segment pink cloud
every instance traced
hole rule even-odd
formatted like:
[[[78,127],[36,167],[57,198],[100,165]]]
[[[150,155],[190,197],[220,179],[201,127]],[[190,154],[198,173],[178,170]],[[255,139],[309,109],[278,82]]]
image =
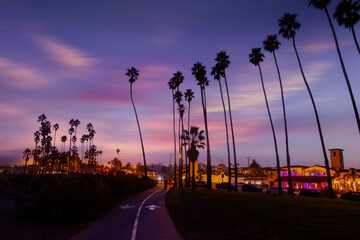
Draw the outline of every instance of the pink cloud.
[[[29,89],[36,88],[42,86],[48,85],[49,81],[41,73],[34,69],[28,66],[18,63],[12,61],[4,58],[0,58],[0,77],[2,74],[2,81],[9,86],[14,88],[25,89]]]
[[[71,67],[81,68],[86,67],[90,67],[94,65],[95,60],[82,51],[71,46],[65,44],[53,38],[47,36],[41,35],[37,35],[33,37],[33,38],[38,45],[51,56],[52,59],[63,65]]]

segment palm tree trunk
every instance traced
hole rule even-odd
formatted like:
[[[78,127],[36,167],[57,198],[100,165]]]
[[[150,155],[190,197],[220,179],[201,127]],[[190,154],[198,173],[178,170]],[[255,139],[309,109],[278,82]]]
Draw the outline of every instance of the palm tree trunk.
[[[224,77],[226,89],[227,95],[229,112],[230,122],[231,131],[232,137],[233,149],[234,161],[235,179],[235,192],[238,192],[238,177],[237,162],[236,151],[236,147],[234,133],[232,117],[231,106],[229,92],[226,75],[224,71]],[[229,176],[231,173],[230,171]]]
[[[181,118],[179,113],[178,131],[179,148],[179,187],[182,187],[182,154],[181,137],[180,130],[181,122]]]
[[[190,182],[189,184],[190,174],[190,160],[187,155],[186,153],[185,155],[189,164],[187,169],[186,167],[186,172],[188,181],[188,185],[186,186],[189,186]],[[188,116],[188,131],[190,137],[190,109],[191,105],[189,100]],[[189,140],[189,145],[190,143],[190,138]]]
[[[229,175],[228,180],[229,186],[228,191],[231,192],[231,169],[230,152],[229,140],[228,127],[227,121],[226,110],[223,95],[221,83],[220,79],[218,80],[219,84],[220,92],[223,109],[224,115],[224,119],[226,131],[227,148],[228,158],[228,169]]]
[[[283,110],[284,126],[285,131],[286,149],[286,157],[288,169],[289,170],[291,165],[290,160],[289,147],[288,136],[287,125],[286,110],[285,106],[284,93],[282,83],[281,76],[276,57],[275,52],[273,52],[274,59],[278,75],[281,93],[282,103]],[[282,185],[281,180],[280,165],[280,161],[277,161],[277,169],[279,194],[282,194]],[[293,192],[287,192],[291,195],[293,195]],[[288,170],[288,175],[291,175],[291,171],[289,172]]]
[[[195,169],[194,171],[195,166],[195,162],[196,161],[192,162],[193,167],[192,170],[192,190],[195,190]]]
[[[55,130],[54,137],[54,147],[56,147],[55,143],[56,137],[56,132]]]
[[[329,167],[329,163],[327,155],[324,141],[321,126],[319,117],[314,99],[312,95],[312,93],[307,81],[304,73],[303,70],[299,55],[297,51],[295,42],[295,38],[293,36],[292,41],[293,39],[293,45],[297,58],[301,73],[305,84],[312,102],[313,107],[315,114],[318,130],[320,138],[325,165],[326,169],[329,192],[329,196],[333,196],[332,182]],[[290,187],[290,183],[289,181],[289,185]]]
[[[211,156],[210,151],[209,136],[207,120],[206,101],[206,97],[205,88],[201,88],[201,96],[202,100],[203,110],[204,119],[205,127],[207,150],[207,187],[210,191],[212,188],[212,175]]]
[[[143,158],[144,165],[145,177],[147,177],[147,168],[145,154],[143,142],[140,126],[137,114],[135,105],[133,100],[132,89],[132,82],[130,85],[130,94],[131,100],[133,107],[136,118],[137,123],[139,132],[140,139],[141,143]]]
[[[351,29],[355,44],[357,48],[359,55],[360,53],[360,49],[357,39],[354,28],[354,26],[352,26]]]
[[[177,171],[176,160],[177,155],[176,154],[176,129],[174,128],[176,128],[175,124],[176,126],[175,119],[175,106],[174,93],[174,89],[172,89],[173,108],[173,128],[174,144],[174,182],[173,187],[177,187],[177,183],[176,172]]]
[[[260,74],[262,87],[266,104],[266,106],[268,114],[271,127],[273,136],[275,150],[277,167],[278,171],[278,179],[281,179],[279,172],[280,166],[278,165],[280,165],[277,142],[276,136],[273,123],[269,106],[268,102],[265,88],[263,80],[263,78],[261,68],[259,63],[258,66]],[[281,192],[280,191],[281,186],[280,184],[279,187],[279,194],[283,193]],[[281,184],[281,180],[280,183]],[[290,184],[289,185],[290,187]]]
[[[181,181],[182,183],[183,167],[183,139],[181,139],[181,146],[180,150],[181,154]],[[181,130],[182,128],[181,132],[182,134],[184,130],[183,117],[182,115],[181,120],[181,126],[182,124]],[[185,177],[185,186],[186,184],[186,175]],[[186,145],[185,147],[185,154],[186,152]],[[186,156],[185,158],[185,162],[186,162]],[[186,163],[185,166],[185,170],[187,166],[186,167]]]
[[[343,60],[338,42],[334,27],[333,26],[330,16],[326,7],[324,8],[325,12],[332,31],[332,32],[335,42],[337,50],[342,69],[347,85],[348,89],[351,99],[354,111],[357,124],[359,133],[360,135],[360,119],[358,111],[356,104],[356,102],[353,95],[352,89],[347,73]],[[359,47],[357,45],[358,49],[359,51]]]

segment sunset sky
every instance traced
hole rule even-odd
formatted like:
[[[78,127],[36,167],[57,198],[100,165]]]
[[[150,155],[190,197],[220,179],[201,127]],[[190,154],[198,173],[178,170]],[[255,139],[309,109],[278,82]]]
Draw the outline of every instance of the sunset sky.
[[[86,124],[92,122],[97,133],[94,142],[103,152],[103,163],[117,156],[115,149],[120,148],[120,159],[124,162],[143,162],[137,126],[130,100],[128,79],[125,75],[127,68],[134,66],[140,70],[139,80],[134,83],[134,98],[143,134],[146,155],[149,163],[168,163],[173,149],[172,120],[172,98],[167,83],[175,71],[182,71],[185,77],[181,90],[192,88],[196,96],[192,103],[191,124],[204,129],[200,97],[200,90],[191,74],[191,66],[199,60],[207,67],[210,85],[207,89],[209,128],[212,162],[217,164],[227,160],[224,122],[218,84],[209,74],[217,52],[225,50],[229,55],[231,63],[227,71],[231,97],[238,159],[240,166],[247,166],[246,156],[254,158],[263,166],[276,166],[272,136],[258,71],[247,59],[252,47],[260,47],[268,34],[278,33],[277,20],[286,12],[298,14],[298,19],[302,25],[296,36],[299,53],[317,104],[327,148],[344,148],[345,167],[360,168],[360,140],[351,103],[329,26],[324,12],[308,6],[307,1],[271,0],[218,0],[176,1],[162,0],[106,1],[84,0],[80,1],[0,0],[0,163],[20,163],[24,147],[34,148],[33,134],[38,128],[37,117],[44,112],[52,124],[59,123],[60,127],[55,144],[60,147],[60,136],[67,134],[70,118],[80,119],[78,137],[86,132]],[[279,37],[282,44],[277,54],[284,85],[287,109],[291,160],[293,164],[307,165],[324,164],[313,110],[299,70],[291,42]],[[262,65],[263,72],[278,139],[281,165],[285,165],[285,142],[279,84],[273,58],[268,52],[264,52],[266,57]],[[333,21],[358,106],[360,106],[360,59],[350,32]],[[332,15],[338,1],[332,1],[329,10]],[[205,163],[206,151],[200,151],[200,161]],[[359,24],[355,30],[360,33]]]

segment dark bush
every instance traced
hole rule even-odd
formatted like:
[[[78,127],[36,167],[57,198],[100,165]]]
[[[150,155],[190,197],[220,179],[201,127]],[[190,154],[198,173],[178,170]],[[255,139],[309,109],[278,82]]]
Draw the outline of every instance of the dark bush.
[[[30,175],[14,178],[13,182],[19,185],[26,186],[26,188],[22,188],[17,197],[16,205],[18,217],[30,219],[37,219],[49,221],[79,221],[92,219],[114,206],[115,202],[122,200],[137,193],[156,186],[156,182],[148,178],[138,178],[133,175],[120,174],[107,176],[88,174],[81,174],[77,175],[40,175],[34,176]]]

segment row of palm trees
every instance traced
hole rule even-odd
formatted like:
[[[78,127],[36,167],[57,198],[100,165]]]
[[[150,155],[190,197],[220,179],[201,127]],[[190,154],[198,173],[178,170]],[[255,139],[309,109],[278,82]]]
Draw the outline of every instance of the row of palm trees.
[[[182,103],[183,94],[180,90],[180,85],[184,82],[184,77],[182,73],[178,71],[173,76],[168,83],[172,98],[174,150],[174,157],[178,155],[179,171],[179,186],[182,186],[183,158],[183,146],[189,144],[183,141],[190,138],[188,135],[190,131],[190,104],[195,95],[190,88],[185,91],[185,98],[188,102],[188,123],[187,130],[184,129],[183,119],[185,111],[185,107]],[[228,162],[229,173],[231,173],[231,165],[228,120],[229,118],[233,150],[233,160],[235,168],[235,184],[237,184],[237,165],[235,141],[229,90],[226,75],[226,70],[230,64],[229,57],[225,51],[220,51],[215,59],[216,63],[212,68],[211,74],[219,84],[220,95],[223,108],[227,144]],[[327,171],[329,192],[332,194],[332,186],[328,160],[319,117],[314,98],[304,72],[296,45],[295,38],[296,33],[301,27],[296,14],[285,13],[283,17],[278,20],[279,28],[279,34],[287,40],[291,40],[297,59],[301,74],[311,100],[315,115],[325,164]],[[211,156],[207,114],[206,93],[206,87],[210,84],[206,74],[206,67],[200,62],[196,62],[192,68],[192,74],[200,87],[200,91],[204,122],[206,138],[207,162],[207,187],[211,190]],[[266,51],[270,52],[273,56],[278,75],[281,93],[285,133],[286,149],[286,158],[289,182],[288,194],[293,194],[293,188],[291,176],[289,142],[287,126],[286,112],[284,94],[280,70],[275,52],[279,48],[281,44],[277,39],[277,35],[268,35],[266,40],[263,41],[263,46]],[[356,38],[354,26],[360,19],[360,1],[344,0],[339,3],[333,16],[341,27],[342,24],[352,32],[355,44],[360,54],[359,45]],[[309,0],[309,6],[313,6],[318,9],[324,10],[331,28],[340,62],[349,92],[359,132],[360,134],[360,121],[357,106],[352,91],[351,85],[346,71],[336,35],[327,7],[330,3],[330,0]],[[279,188],[279,194],[282,194],[282,187],[280,175],[280,162],[276,136],[267,97],[260,64],[263,60],[264,56],[261,52],[261,48],[254,48],[249,55],[250,62],[259,68],[262,87],[273,136]],[[143,154],[145,170],[146,166],[145,154],[139,122],[132,96],[132,83],[136,81],[138,76],[138,70],[133,67],[125,74],[129,76],[131,101],[132,101],[138,126]],[[221,78],[224,81],[226,89],[228,108],[228,113],[226,109],[221,82]],[[178,127],[178,134],[176,137],[176,125],[175,102],[177,103],[179,120]],[[177,186],[177,165],[175,157],[174,162],[174,186]],[[185,166],[186,178],[188,180],[187,154],[185,154]],[[177,155],[177,141],[179,142],[178,149],[179,154]],[[231,183],[231,174],[229,174],[229,183]],[[186,179],[185,183],[189,183]]]
[[[55,171],[68,172],[74,172],[78,171],[79,167],[91,169],[98,165],[97,157],[102,155],[102,151],[97,149],[93,142],[96,132],[92,124],[90,122],[86,127],[89,134],[84,134],[81,138],[81,153],[79,154],[76,144],[77,140],[77,129],[81,122],[77,119],[71,119],[69,122],[70,127],[68,131],[69,135],[69,149],[67,150],[65,145],[68,138],[68,136],[65,135],[60,138],[62,143],[60,151],[56,146],[56,133],[60,128],[58,123],[51,125],[50,121],[48,121],[46,115],[44,114],[39,116],[37,121],[40,122],[40,129],[34,133],[35,148],[32,151],[30,148],[26,148],[23,153],[23,157],[25,161],[24,173],[26,169],[29,160],[33,157],[33,173],[46,173]],[[54,129],[54,137],[51,136],[51,130]]]
[[[296,45],[295,38],[296,32],[300,29],[301,25],[296,18],[297,14],[292,14],[286,13],[282,18],[277,21],[280,28],[279,33],[281,36],[288,40],[292,40],[293,47],[296,55],[301,74],[307,89],[309,96],[311,100],[315,115],[325,164],[327,175],[328,187],[330,196],[333,195],[333,191],[328,159],[327,155],[319,116],[313,96],[305,75]],[[268,35],[266,40],[263,43],[264,49],[273,54],[274,59],[279,79],[281,93],[285,130],[286,150],[289,184],[288,194],[293,194],[290,166],[290,156],[289,152],[286,114],[283,90],[281,76],[276,56],[275,51],[279,49],[280,43],[277,39],[277,35]],[[360,19],[359,11],[360,7],[359,1],[354,2],[345,0],[340,3],[339,4],[334,15],[340,25],[344,25],[352,30],[355,43],[358,49],[356,37],[354,33],[354,26]],[[348,88],[352,103],[360,134],[360,125],[358,112],[347,73],[345,67],[335,32],[327,7],[330,2],[329,0],[309,0],[309,5],[319,9],[323,9],[325,12],[333,34],[340,62]],[[267,99],[265,87],[264,86],[263,77],[260,64],[263,60],[264,56],[261,52],[261,48],[253,48],[249,54],[250,62],[257,66],[259,70],[265,101],[273,134],[274,141],[278,175],[279,192],[281,195],[281,182],[279,164],[279,159],[276,136]]]

